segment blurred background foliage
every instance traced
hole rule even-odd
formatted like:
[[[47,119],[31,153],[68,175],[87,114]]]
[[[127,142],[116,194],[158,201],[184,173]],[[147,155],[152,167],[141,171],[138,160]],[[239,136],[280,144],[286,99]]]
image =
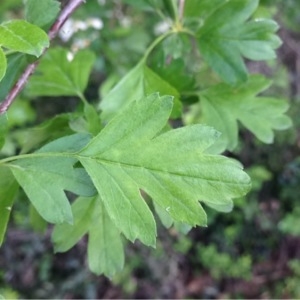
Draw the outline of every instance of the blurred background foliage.
[[[300,153],[300,0],[261,0],[255,17],[271,17],[276,19],[281,27],[279,34],[284,43],[278,52],[278,60],[265,63],[249,62],[248,67],[252,73],[262,73],[274,80],[273,86],[266,92],[270,95],[289,99],[290,107],[289,114],[295,124],[292,129],[276,133],[275,144],[265,145],[258,141],[248,131],[242,131],[238,148],[232,153],[225,153],[239,159],[245,166],[253,182],[253,190],[244,198],[236,199],[233,211],[228,214],[221,214],[207,208],[209,224],[208,228],[195,228],[186,236],[160,226],[157,250],[149,249],[139,244],[128,244],[126,252],[126,264],[123,271],[110,280],[104,277],[96,277],[89,272],[85,263],[86,240],[84,239],[69,252],[54,255],[50,240],[51,228],[45,228],[33,209],[29,209],[24,194],[20,190],[17,203],[13,211],[5,243],[0,250],[0,295],[8,299],[31,298],[217,298],[300,298]],[[94,104],[130,69],[137,63],[155,36],[164,30],[165,23],[162,19],[172,14],[168,1],[154,0],[112,0],[90,0],[77,11],[67,23],[55,44],[74,50],[89,47],[98,57],[85,95]],[[69,123],[78,128],[80,121],[69,114],[75,110],[79,102],[75,97],[49,98],[29,98],[26,89],[8,112],[11,132],[0,155],[12,155],[24,147],[28,149],[45,142],[44,136],[51,133],[53,138],[70,131]],[[162,78],[166,78],[183,93],[195,84],[205,87],[215,80],[214,75],[204,67],[183,36],[171,37],[163,42],[149,58],[149,63]],[[2,0],[0,7],[0,21],[23,17],[22,0]],[[188,74],[197,70],[197,76],[183,79],[178,75],[183,68]],[[167,67],[159,62],[171,55],[173,59]],[[27,136],[35,136],[34,146],[28,145]],[[191,104],[195,100],[187,96],[184,100]],[[1,98],[4,92],[3,85],[0,89]]]

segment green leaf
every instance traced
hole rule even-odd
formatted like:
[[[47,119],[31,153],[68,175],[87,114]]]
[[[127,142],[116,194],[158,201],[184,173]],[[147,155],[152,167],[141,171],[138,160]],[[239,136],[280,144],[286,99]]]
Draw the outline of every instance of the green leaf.
[[[12,50],[32,55],[39,57],[42,53],[45,48],[49,46],[49,40],[47,34],[41,29],[37,26],[29,23],[23,20],[13,20],[8,22],[0,24],[0,45]]]
[[[154,204],[155,211],[159,217],[164,227],[169,228],[173,225],[176,230],[184,234],[186,234],[190,231],[192,227],[189,225],[179,222],[174,222],[174,221],[166,210],[163,209],[154,202],[153,204]]]
[[[191,41],[189,36],[182,34],[173,34],[168,37],[161,43],[161,47],[159,47],[151,57],[151,66],[153,71],[157,73],[160,77],[176,88],[179,93],[183,93],[187,91],[193,90],[195,85],[195,77],[192,71],[194,67],[195,59],[191,56],[192,50],[191,45]]]
[[[168,81],[172,86],[176,86],[176,89],[184,94],[184,92],[189,91],[194,89],[195,83],[195,79],[189,70],[186,69],[187,64],[182,58],[174,60],[174,59],[167,64],[160,64],[156,66],[153,67],[154,71],[163,79]],[[180,112],[181,114],[181,109]]]
[[[19,144],[21,145],[22,149],[21,154],[26,153],[32,149],[36,149],[41,146],[41,145],[64,136],[70,135],[75,132],[70,129],[69,124],[72,120],[72,119],[76,117],[76,114],[67,113],[58,115],[51,119],[49,119],[35,127],[29,129],[23,130],[18,131],[15,135],[18,140]]]
[[[98,275],[103,274],[111,278],[114,274],[122,270],[124,263],[124,252],[120,232],[110,218],[101,200],[98,199],[93,218],[93,222],[89,230],[88,253],[88,261],[89,267],[91,271]]]
[[[174,224],[175,229],[179,232],[186,235],[192,228],[190,225],[184,223],[176,222]]]
[[[4,113],[0,114],[0,149],[2,148],[5,142],[6,132],[7,134],[8,128],[8,124],[7,113]]]
[[[30,122],[31,123],[35,121],[36,119],[36,112],[33,108],[29,101],[22,99],[19,98],[18,101],[13,102],[11,106],[9,108],[7,112],[8,124],[9,128],[11,128],[15,126],[19,126],[20,127],[25,126],[25,124]]]
[[[56,225],[53,232],[52,239],[54,243],[56,252],[65,252],[75,245],[85,234],[89,234],[88,245],[88,259],[90,270],[98,275],[103,273],[107,276],[111,277],[118,271],[122,269],[124,262],[124,252],[122,243],[120,233],[110,219],[106,212],[101,200],[98,197],[88,198],[79,197],[72,205],[72,210],[74,217],[74,224],[72,225],[66,224]]]
[[[7,62],[5,54],[1,47],[0,48],[0,81],[2,80],[5,75],[7,67]]]
[[[25,16],[27,21],[40,27],[47,27],[52,24],[58,14],[60,10],[60,4],[58,1],[54,0],[25,0]]]
[[[184,17],[187,18],[193,17],[198,18],[202,18],[204,19],[211,15],[214,11],[218,9],[218,7],[226,2],[226,0],[202,0],[200,3],[199,0],[189,0],[185,2],[184,13]]]
[[[132,101],[137,100],[150,94],[154,92],[158,92],[164,94],[171,95],[175,97],[175,104],[176,104],[174,117],[178,117],[181,113],[181,105],[179,99],[179,94],[177,90],[167,82],[160,77],[146,65],[144,61],[141,61],[138,65],[133,68],[107,95],[103,98],[100,104],[100,108],[102,111],[101,118],[105,121],[111,120],[116,114],[119,110],[123,108]]]
[[[260,75],[252,75],[248,81],[235,87],[224,84],[220,84],[203,91],[199,95],[201,100],[201,115],[200,119],[194,119],[194,121],[200,121],[214,127],[222,133],[219,146],[223,150],[226,148],[232,150],[237,146],[238,138],[238,120],[260,140],[266,143],[272,143],[274,138],[274,129],[279,130],[288,129],[291,125],[291,121],[289,117],[283,114],[288,110],[288,103],[271,97],[256,97],[257,94],[267,89],[271,83],[268,79]],[[194,114],[200,109],[198,105]]]
[[[0,167],[0,217],[1,215],[0,222],[0,246],[2,245],[7,226],[12,208],[13,202],[15,197],[18,190],[18,185],[12,174],[9,169],[8,169],[4,167]]]
[[[40,215],[47,221],[53,223],[60,223],[65,222],[72,223],[73,219],[70,205],[64,191],[65,190],[72,192],[78,195],[87,196],[94,196],[95,190],[86,172],[81,168],[74,168],[75,163],[77,162],[76,158],[66,154],[80,150],[89,140],[91,136],[82,134],[77,134],[71,136],[62,138],[50,143],[39,150],[31,157],[20,159],[13,163],[10,163],[9,166],[15,177]],[[64,155],[61,154],[63,151]]]
[[[143,11],[152,12],[150,11],[155,11],[155,8],[161,8],[162,4],[161,1],[151,0],[138,0],[140,1],[132,0],[124,0],[124,4],[125,3],[132,6],[136,9],[138,9]]]
[[[244,57],[254,60],[261,60],[272,59],[276,57],[275,49],[280,46],[281,42],[279,38],[274,34],[277,30],[278,26],[276,22],[262,19],[250,21],[245,23],[257,8],[259,0],[229,0],[222,5],[212,14],[205,20],[204,24],[199,30],[197,34],[201,54],[207,63],[211,66],[214,71],[218,73],[223,80],[228,83],[233,84],[247,79],[248,72],[243,60]]]
[[[169,228],[173,225],[174,221],[173,220],[167,211],[159,206],[156,202],[153,202],[155,210],[155,211],[164,227],[168,229]]]
[[[86,102],[84,104],[84,113],[87,124],[87,131],[94,135],[98,134],[101,131],[102,127],[100,118],[98,113],[94,107],[90,104]]]
[[[44,233],[47,227],[47,223],[40,215],[34,207],[33,205],[30,205],[29,213],[30,223],[33,229],[37,232]]]
[[[43,58],[42,58],[37,70],[30,80],[27,87],[29,92],[32,96],[77,96],[81,97],[87,85],[91,70],[95,61],[95,57],[94,53],[88,50],[82,50],[77,52],[72,60],[68,60],[68,50],[61,48],[54,48],[49,50]]]
[[[7,58],[8,62],[7,63],[7,67],[5,75],[1,82],[0,87],[0,99],[3,100],[7,95],[14,83],[18,75],[22,69],[24,65],[25,61],[25,54],[21,53],[13,53],[15,54],[10,54]],[[1,53],[1,49],[0,47],[0,51]],[[1,67],[1,62],[0,65]]]
[[[65,252],[72,248],[88,231],[90,227],[93,222],[93,217],[97,201],[97,197],[90,198],[80,197],[72,204],[72,213],[74,218],[74,222],[72,225],[68,224],[60,224],[55,226],[52,235],[52,239],[55,248],[55,252]]]
[[[232,208],[232,198],[238,197],[246,193],[249,188],[249,177],[241,170],[241,166],[236,162],[221,156],[206,153],[207,149],[215,142],[219,135],[215,130],[206,126],[198,125],[172,130],[160,135],[157,134],[164,128],[172,110],[172,97],[166,96],[161,98],[157,93],[137,101],[133,101],[106,126],[79,154],[79,160],[91,177],[98,192],[111,219],[129,240],[133,241],[138,238],[146,245],[155,245],[156,228],[153,215],[139,192],[141,188],[162,208],[167,211],[174,220],[191,225],[206,225],[206,215],[198,200],[216,208],[223,207]]]

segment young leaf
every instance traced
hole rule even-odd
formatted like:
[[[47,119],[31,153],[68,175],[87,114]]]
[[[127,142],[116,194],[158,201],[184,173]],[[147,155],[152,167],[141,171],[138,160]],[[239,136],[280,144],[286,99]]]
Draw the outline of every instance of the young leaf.
[[[25,0],[25,16],[27,21],[40,27],[46,27],[52,24],[60,10],[60,4],[58,1],[54,0]]]
[[[94,196],[95,190],[86,172],[81,168],[74,168],[73,166],[77,161],[75,157],[66,154],[77,151],[83,147],[90,138],[89,135],[77,134],[75,135],[59,139],[47,145],[36,152],[32,157],[21,159],[9,164],[9,166],[15,177],[40,215],[47,221],[53,223],[60,223],[65,222],[72,223],[73,219],[70,205],[66,196],[64,190],[70,191],[76,194],[84,196]],[[63,151],[64,155],[60,155]]]
[[[23,20],[15,20],[0,24],[0,45],[11,50],[12,50],[32,55],[39,57],[42,53],[45,48],[49,46],[49,40],[47,34],[41,29],[37,26],[29,23]]]
[[[137,238],[147,245],[155,245],[156,228],[152,214],[138,190],[143,189],[161,207],[167,211],[174,220],[191,225],[206,225],[206,215],[198,200],[200,200],[213,207],[223,210],[228,210],[232,208],[232,198],[238,197],[246,193],[249,188],[249,177],[241,170],[241,166],[236,162],[221,156],[213,155],[206,153],[208,147],[212,145],[218,137],[218,133],[210,127],[198,125],[172,130],[157,136],[165,125],[172,110],[172,98],[168,96],[161,97],[157,94],[153,94],[138,101],[133,101],[106,126],[79,154],[79,160],[91,177],[109,215],[111,219],[129,240],[133,241]]]
[[[1,47],[0,48],[0,81],[2,80],[5,75],[7,67],[7,62],[5,54]]]
[[[273,129],[281,130],[286,129],[291,126],[291,121],[289,117],[283,114],[288,110],[288,102],[268,97],[256,97],[257,94],[267,89],[271,83],[268,79],[260,75],[252,75],[247,82],[239,85],[235,88],[229,85],[221,84],[212,87],[200,93],[202,117],[199,119],[204,123],[214,127],[222,133],[220,141],[226,149],[232,150],[236,147],[238,140],[238,120],[259,139],[266,143],[272,143],[274,136]]]
[[[197,34],[200,51],[204,59],[221,78],[226,82],[232,84],[247,80],[247,70],[242,57],[245,57],[254,60],[263,60],[275,58],[276,56],[274,49],[280,46],[281,42],[279,38],[274,34],[278,28],[276,22],[269,20],[256,20],[245,23],[257,8],[259,0],[229,0],[222,5],[212,14],[205,20],[204,24],[199,30]]]
[[[82,50],[76,53],[76,54],[72,60],[68,60],[68,51],[62,48],[54,48],[49,50],[41,60],[36,72],[31,78],[28,84],[28,91],[33,96],[81,96],[87,85],[89,76],[93,65],[95,61],[95,55],[90,50]]]
[[[5,138],[8,128],[8,126],[7,113],[3,113],[1,114],[0,115],[0,149],[2,148],[5,142]]]
[[[12,174],[8,168],[4,167],[0,167],[0,217],[1,215],[0,222],[0,245],[1,247],[3,241],[9,219],[10,214],[15,196],[18,189],[18,185]]]
[[[107,95],[105,95],[100,104],[100,108],[102,111],[101,118],[106,121],[111,120],[113,116],[115,116],[118,111],[127,105],[131,101],[139,99],[155,92],[171,95],[175,97],[175,102],[176,106],[175,115],[179,116],[181,112],[181,105],[179,99],[179,94],[177,90],[167,82],[161,78],[153,71],[149,67],[148,68],[143,60],[138,65],[133,68]]]
[[[98,275],[103,273],[110,277],[122,269],[124,262],[124,253],[120,233],[110,219],[106,212],[101,200],[98,197],[88,198],[79,197],[72,205],[72,210],[74,217],[74,224],[72,225],[66,224],[56,225],[53,232],[52,239],[54,243],[56,252],[65,252],[75,245],[85,234],[89,234],[88,245],[88,259],[90,270]]]

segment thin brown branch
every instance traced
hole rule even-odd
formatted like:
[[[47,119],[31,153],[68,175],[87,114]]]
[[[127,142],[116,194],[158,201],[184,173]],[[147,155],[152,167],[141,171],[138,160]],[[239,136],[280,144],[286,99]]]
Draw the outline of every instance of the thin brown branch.
[[[4,101],[0,105],[0,114],[6,112],[18,95],[22,90],[26,84],[28,79],[34,72],[39,63],[39,60],[38,60],[28,65],[6,97]],[[65,22],[70,16],[85,0],[70,0],[60,13],[55,22],[52,26],[48,33],[49,40],[52,41],[57,35],[59,31]],[[48,50],[45,48],[42,55]]]

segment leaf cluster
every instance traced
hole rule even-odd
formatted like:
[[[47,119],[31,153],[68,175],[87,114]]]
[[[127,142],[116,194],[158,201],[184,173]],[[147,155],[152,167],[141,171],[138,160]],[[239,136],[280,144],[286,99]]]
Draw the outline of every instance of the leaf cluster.
[[[29,99],[40,98],[44,101],[53,97],[76,97],[80,103],[74,112],[58,115],[38,125],[15,133],[21,151],[18,155],[4,156],[0,161],[0,214],[0,243],[2,243],[13,204],[21,188],[39,216],[45,221],[56,224],[52,236],[56,252],[66,251],[75,245],[84,235],[88,235],[88,260],[90,269],[95,273],[113,276],[124,264],[123,237],[132,242],[139,240],[146,245],[155,247],[157,232],[157,218],[167,227],[189,229],[195,226],[208,226],[205,205],[221,212],[229,212],[233,207],[233,200],[246,194],[250,188],[250,180],[239,162],[219,154],[225,150],[234,150],[238,143],[239,121],[261,141],[271,143],[274,137],[273,129],[282,130],[292,125],[290,119],[284,114],[288,108],[286,101],[258,95],[270,86],[270,81],[261,75],[249,75],[244,59],[259,60],[273,59],[280,41],[276,34],[277,24],[270,20],[251,20],[260,2],[256,0],[188,0],[182,12],[175,1],[125,1],[127,5],[159,15],[168,26],[165,32],[159,35],[144,52],[141,60],[116,83],[113,73],[99,89],[100,102],[93,106],[85,94],[93,67],[99,63],[95,48],[107,54],[107,48],[96,43],[88,49],[79,50],[74,53],[63,47],[51,47],[41,59],[36,72],[29,81],[24,94]],[[18,74],[16,68],[24,57],[15,53],[11,55],[6,51],[15,51],[39,57],[49,45],[47,34],[42,30],[48,28],[58,14],[59,4],[57,0],[26,0],[25,5],[26,20],[9,21],[0,25],[0,43],[5,49],[0,52],[0,76],[8,86],[12,86]],[[0,145],[5,148],[10,115],[9,111],[0,115]],[[174,130],[170,124],[176,119],[182,121],[184,125]],[[202,86],[200,73],[209,74],[210,79]],[[9,91],[1,86],[0,95]]]

